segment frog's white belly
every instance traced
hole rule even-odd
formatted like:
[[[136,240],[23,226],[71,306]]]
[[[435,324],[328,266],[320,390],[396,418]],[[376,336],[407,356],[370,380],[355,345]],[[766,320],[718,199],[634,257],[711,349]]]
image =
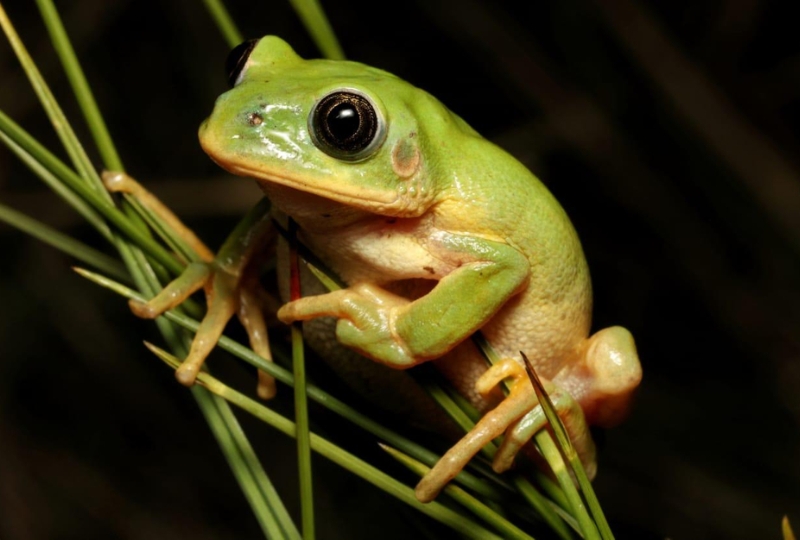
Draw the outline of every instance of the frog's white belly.
[[[569,273],[559,280],[553,280],[551,271],[541,271],[542,275],[550,276],[545,283],[533,275],[526,290],[511,298],[497,314],[483,326],[482,331],[497,352],[504,357],[520,358],[519,351],[524,351],[545,378],[552,378],[567,364],[573,361],[576,349],[588,335],[590,323],[591,295],[588,272],[581,254],[576,260],[557,262]],[[377,284],[411,300],[428,293],[441,278],[458,267],[458,262],[443,256],[430,245],[437,232],[425,218],[417,220],[380,220],[324,234],[304,234],[303,241],[348,284],[367,282]],[[486,369],[486,362],[469,339],[434,362],[460,392],[482,410],[488,405],[473,391],[474,382]],[[379,374],[391,369],[363,358],[350,351],[335,353],[342,360],[345,368],[376,379],[395,376]],[[335,342],[333,320],[313,325],[319,334],[316,338],[330,355],[334,348],[344,349]],[[304,294],[321,294],[325,292],[314,285],[315,293],[306,288]],[[465,290],[464,301],[469,302],[472,295]],[[358,365],[364,361],[375,365],[369,367]]]

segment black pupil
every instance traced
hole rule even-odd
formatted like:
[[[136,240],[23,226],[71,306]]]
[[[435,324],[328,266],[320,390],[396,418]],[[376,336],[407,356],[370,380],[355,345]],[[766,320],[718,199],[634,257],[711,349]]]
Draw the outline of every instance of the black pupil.
[[[378,132],[378,125],[379,119],[373,105],[362,95],[344,91],[332,93],[320,100],[313,112],[312,121],[315,137],[315,143],[321,150],[335,157],[345,159],[356,157],[373,142]]]
[[[352,137],[357,133],[361,122],[358,112],[351,103],[345,102],[332,107],[327,119],[329,131],[337,141],[343,142]]]

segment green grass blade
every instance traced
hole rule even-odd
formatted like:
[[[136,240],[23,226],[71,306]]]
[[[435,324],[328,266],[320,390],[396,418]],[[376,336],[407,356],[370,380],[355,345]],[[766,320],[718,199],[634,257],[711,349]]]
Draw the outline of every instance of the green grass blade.
[[[55,49],[59,57],[87,123],[89,127],[106,168],[110,170],[119,171],[123,170],[123,165],[86,79],[55,7],[51,0],[36,0],[41,14],[49,33]]]
[[[442,491],[503,535],[504,539],[533,540],[533,538],[477,499],[459,487],[449,483]],[[397,450],[381,444],[381,448],[395,459],[421,477],[429,472],[430,468]]]
[[[543,517],[562,538],[566,538],[568,533],[564,527],[560,516],[549,504],[545,504],[545,499],[539,492],[526,478],[516,477],[515,482],[518,492],[520,489],[524,497]],[[558,497],[553,498],[563,503],[563,507],[577,510],[572,503],[581,502],[577,509],[587,516],[580,497],[571,497],[564,492],[569,489],[577,493],[567,471],[565,476],[556,474],[562,489],[558,492],[554,491],[558,488],[548,480],[547,487]],[[481,351],[490,364],[494,364],[502,360],[481,332],[477,332],[471,337],[474,343]],[[550,466],[554,471],[563,469],[563,461],[560,454],[551,454],[543,455]],[[535,440],[543,439],[547,447],[546,440],[551,438],[548,432],[540,432],[535,436]],[[589,518],[589,525],[594,526]],[[578,526],[577,531],[583,530]]]
[[[259,482],[253,475],[252,464],[259,462],[247,438],[243,436],[237,442],[235,433],[242,433],[238,422],[225,401],[200,387],[193,387],[192,392],[199,403],[209,425],[216,437],[230,466],[264,533],[267,538],[288,538],[300,540],[301,537],[273,486],[263,469],[258,468]],[[152,345],[145,343],[152,350]]]
[[[589,515],[560,452],[549,432],[543,430],[535,435],[534,439],[541,453],[553,471],[566,497],[573,515],[579,524],[579,530],[586,540],[600,540],[601,537],[595,523]]]
[[[536,393],[540,404],[555,435],[560,450],[571,467],[587,502],[588,506],[601,537],[605,540],[610,540],[614,538],[603,512],[577,453],[562,422],[559,417],[551,400],[529,360],[525,354],[520,352],[524,361],[526,370]]]
[[[76,98],[102,159],[106,170],[122,172],[124,168],[96,101],[52,0],[36,0],[41,14]],[[197,260],[196,256],[183,241],[166,228],[159,218],[137,202],[135,198],[126,194],[124,197],[127,202],[146,223],[161,236],[170,248],[182,254],[186,260]],[[130,211],[125,207],[126,213]]]
[[[37,176],[55,193],[81,216],[96,230],[111,242],[112,234],[106,222],[83,199],[70,189],[39,161],[36,157],[14,141],[5,130],[5,126],[12,121],[0,110],[0,140]]]
[[[290,0],[290,2],[317,46],[326,58],[336,60],[341,60],[345,59],[345,55],[327,18],[318,0]]]
[[[291,324],[292,360],[294,379],[294,398],[298,463],[302,529],[304,540],[313,540],[315,536],[314,527],[313,492],[313,481],[311,465],[311,455],[310,432],[308,413],[307,391],[302,322],[295,322]],[[289,233],[290,297],[292,301],[301,299],[299,259],[297,250],[296,223],[291,218],[288,225]]]
[[[402,501],[441,522],[468,538],[492,540],[501,538],[481,526],[437,502],[423,504],[417,501],[412,489],[371,465],[317,435],[311,433],[311,447],[316,452]],[[249,413],[290,437],[295,437],[297,430],[294,423],[252,399],[232,389],[205,372],[199,372],[196,383]],[[175,369],[180,364],[179,360],[165,351],[151,345],[150,349],[162,360]]]
[[[464,412],[446,391],[442,387],[438,382],[433,380],[428,373],[421,374],[413,373],[414,378],[446,413],[451,419],[455,421],[464,432],[470,431],[474,426],[474,422],[470,416]],[[492,442],[484,448],[491,448],[492,455],[496,449]]]
[[[550,501],[539,492],[528,480],[521,476],[517,475],[513,480],[515,487],[522,497],[536,510],[538,514],[557,535],[563,540],[574,540],[575,536],[569,527],[572,527],[575,531],[579,531],[579,525],[573,517],[557,505]]]
[[[146,251],[157,261],[175,274],[181,273],[183,266],[177,259],[156,242],[130,218],[113,205],[112,201],[92,190],[85,183],[77,174],[6,115],[0,111],[0,129],[11,141],[36,159],[41,166],[53,174],[57,180],[63,183],[85,202],[109,221],[140,248]]]
[[[408,455],[430,466],[438,462],[439,456],[376,422],[357,410],[310,383],[306,388],[309,397],[324,407],[355,424]],[[293,374],[278,364],[266,361],[246,347],[223,335],[217,343],[221,348],[256,367],[267,372],[288,386],[294,386]],[[494,500],[503,500],[508,495],[466,471],[462,471],[455,479],[478,494]],[[95,273],[81,268],[74,270],[87,279],[128,299],[144,300],[143,296],[126,286]],[[165,318],[192,332],[196,331],[199,326],[198,322],[185,315],[175,311],[170,311],[164,314]],[[273,351],[276,358],[285,361],[279,348]]]
[[[221,33],[229,48],[232,48],[244,41],[244,38],[236,26],[232,18],[221,0],[203,0],[206,7]]]
[[[99,177],[79,140],[76,136],[63,112],[21,40],[1,4],[0,5],[0,24],[6,35],[31,84],[72,162],[82,180],[96,193],[110,201],[110,197],[103,187]]]
[[[0,220],[38,239],[103,272],[123,281],[128,281],[130,277],[123,266],[119,261],[64,234],[7,206],[0,204]]]
[[[88,197],[96,208],[119,227],[132,239],[150,252],[151,256],[176,274],[183,267],[176,260],[151,238],[143,221],[127,207],[124,215],[111,205],[111,198],[102,185],[82,146],[73,133],[62,112],[9,23],[4,26],[26,71],[61,139],[85,183],[75,182],[71,187],[84,198]],[[48,1],[41,1],[40,7],[49,29],[53,35],[54,44],[59,51],[78,99],[108,168],[121,171],[122,166],[91,94],[53,6]],[[115,241],[138,286],[148,297],[161,287],[143,253],[121,241]],[[254,466],[235,466],[241,461],[244,436],[237,427],[226,421],[224,425],[236,444],[231,447],[240,450],[238,455],[226,445],[226,456],[236,470],[248,472],[236,475],[245,490],[245,483],[259,483],[258,477],[254,477]],[[157,321],[159,328],[175,351],[186,351],[181,345],[182,337],[168,320]],[[197,401],[207,418],[213,413],[209,403]],[[264,496],[263,490],[259,490],[256,499],[251,498],[251,503],[260,501]],[[87,184],[93,188],[94,192],[81,189]],[[221,432],[217,429],[214,436],[221,437]],[[259,463],[255,469],[260,469]]]

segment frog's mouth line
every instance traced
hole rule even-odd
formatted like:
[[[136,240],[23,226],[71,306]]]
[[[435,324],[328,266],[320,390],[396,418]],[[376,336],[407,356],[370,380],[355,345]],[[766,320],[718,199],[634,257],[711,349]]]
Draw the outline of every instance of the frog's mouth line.
[[[345,189],[341,186],[337,189],[330,188],[301,178],[283,174],[279,174],[261,169],[252,168],[239,164],[219,160],[211,157],[223,168],[236,175],[252,178],[260,184],[267,184],[272,183],[300,191],[305,192],[368,212],[395,217],[405,216],[408,206],[396,192],[381,191],[362,187]]]

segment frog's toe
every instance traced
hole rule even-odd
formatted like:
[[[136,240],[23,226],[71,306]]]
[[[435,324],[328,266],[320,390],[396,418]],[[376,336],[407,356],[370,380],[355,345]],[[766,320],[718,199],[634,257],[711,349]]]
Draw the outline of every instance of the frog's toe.
[[[147,319],[153,319],[160,315],[157,309],[148,303],[133,299],[128,302],[128,304],[130,309],[137,317]]]
[[[489,395],[492,390],[503,381],[507,379],[519,380],[525,373],[524,368],[515,360],[511,358],[505,358],[491,366],[479,377],[475,384],[475,389],[480,395],[485,397]]]
[[[288,324],[298,321],[308,320],[324,316],[332,316],[337,317],[342,315],[342,308],[348,292],[347,289],[320,295],[304,297],[287,303],[280,308],[277,313],[277,318],[283,323]]]
[[[543,428],[546,422],[546,419],[542,407],[537,405],[530,411],[508,429],[498,450],[495,454],[492,466],[495,472],[501,473],[511,468],[515,458],[520,451],[531,439],[537,432]]]
[[[152,319],[181,304],[195,292],[204,287],[214,273],[210,264],[202,262],[196,262],[188,265],[182,273],[155,296],[146,302],[131,300],[129,304],[130,308],[135,315],[143,318]]]
[[[193,363],[184,362],[183,364],[176,369],[175,376],[178,381],[183,385],[189,387],[194,384],[200,369],[200,365]]]

